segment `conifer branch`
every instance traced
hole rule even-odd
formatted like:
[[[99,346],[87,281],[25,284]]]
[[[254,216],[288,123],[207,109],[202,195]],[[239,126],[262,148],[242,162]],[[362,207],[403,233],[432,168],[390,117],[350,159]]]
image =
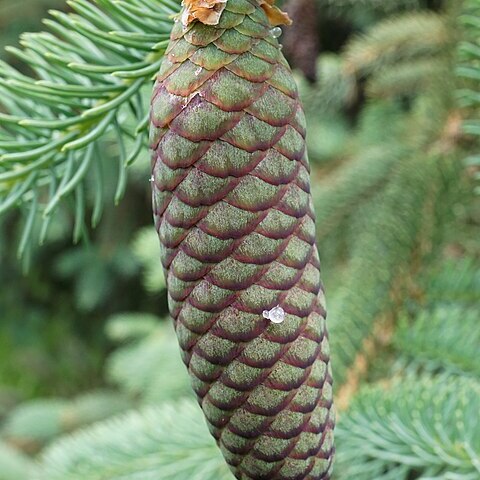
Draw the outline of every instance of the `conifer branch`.
[[[33,460],[29,457],[7,443],[3,441],[0,441],[0,464],[2,467],[2,480],[30,480],[33,478],[36,471],[36,466]]]
[[[317,0],[320,5],[325,6],[331,6],[339,8],[357,6],[366,7],[374,9],[381,9],[386,11],[390,11],[401,8],[419,8],[421,5],[421,0]]]
[[[387,386],[378,385],[365,388],[355,399],[349,412],[342,416],[337,432],[339,448],[337,459],[337,479],[354,478],[358,480],[405,480],[409,478],[474,480],[480,473],[478,453],[480,449],[480,432],[478,420],[478,412],[480,408],[480,384],[468,378],[440,376],[435,378],[410,376],[398,380]]]
[[[48,449],[43,456],[39,480],[85,480],[117,479],[168,480],[231,480],[233,477],[209,433],[194,401],[184,399],[175,404],[165,403],[159,407],[145,408],[137,412],[132,412],[98,424],[90,428],[63,439]]]
[[[78,397],[69,401],[61,399],[44,399],[32,400],[24,403],[10,412],[2,426],[2,438],[28,452],[35,452],[56,437],[126,410],[131,406],[127,398],[114,391],[102,391],[98,390]]]
[[[443,53],[451,41],[451,35],[444,18],[439,14],[423,12],[415,12],[401,15],[387,19],[375,25],[367,34],[359,35],[349,42],[345,51],[346,70],[359,76],[364,76],[387,66],[396,65],[400,62],[409,61],[424,57],[432,58]]]
[[[463,28],[465,40],[460,44],[459,51],[459,64],[457,70],[457,74],[464,79],[464,87],[458,93],[461,106],[469,108],[471,112],[470,118],[464,124],[464,132],[477,139],[480,135],[480,123],[479,116],[480,96],[478,92],[478,88],[480,79],[480,65],[479,61],[480,57],[480,25],[479,21],[480,11],[480,0],[470,0],[465,3],[464,14],[459,18]],[[474,153],[466,159],[466,164],[472,172],[472,175],[477,181],[480,180],[480,154]],[[475,191],[480,194],[480,186],[477,185]]]
[[[120,141],[118,186],[115,201],[119,201],[125,189],[125,167],[132,163],[146,144],[148,110],[145,103],[142,87],[150,84],[161,63],[175,15],[179,9],[177,0],[99,0],[94,4],[85,0],[69,0],[73,12],[68,14],[58,11],[50,11],[51,18],[44,20],[48,32],[23,34],[21,38],[22,48],[8,48],[9,52],[23,62],[22,72],[0,60],[0,214],[20,204],[28,212],[23,236],[26,240],[19,250],[20,256],[30,248],[39,212],[43,215],[44,226],[39,240],[44,241],[49,220],[61,203],[68,197],[74,197],[76,205],[75,237],[78,241],[84,230],[86,179],[92,176],[102,181],[101,164],[105,142],[116,134]],[[97,198],[92,224],[98,223],[103,199]]]
[[[411,259],[412,254],[418,242],[422,216],[422,211],[430,193],[427,178],[431,179],[438,174],[435,158],[420,158],[415,155],[401,163],[384,191],[373,197],[359,214],[352,228],[354,243],[348,269],[348,279],[336,293],[330,304],[331,330],[334,374],[338,385],[343,383],[358,353],[362,351],[364,340],[371,335],[376,319],[392,306],[391,294],[399,277],[406,275]],[[398,210],[398,205],[402,205],[402,212]]]
[[[477,357],[480,340],[480,331],[478,327],[478,313],[475,308],[468,309],[455,305],[451,306],[438,307],[432,311],[426,310],[420,313],[413,323],[403,318],[396,335],[395,342],[398,349],[408,357],[415,367],[423,367],[434,372],[440,370],[444,370],[458,374],[475,375],[480,378],[480,368]]]
[[[132,339],[128,343],[115,351],[110,357],[107,363],[107,376],[110,382],[119,386],[121,390],[145,404],[157,404],[162,401],[173,400],[190,394],[190,381],[182,365],[179,348],[177,344],[173,329],[169,323],[168,327],[157,322],[151,326],[156,317],[129,314],[118,316],[111,319],[108,325],[108,331],[111,337],[121,338],[119,331],[123,337]],[[161,365],[161,371],[151,368],[152,365]],[[140,333],[139,328],[145,328],[144,334]]]

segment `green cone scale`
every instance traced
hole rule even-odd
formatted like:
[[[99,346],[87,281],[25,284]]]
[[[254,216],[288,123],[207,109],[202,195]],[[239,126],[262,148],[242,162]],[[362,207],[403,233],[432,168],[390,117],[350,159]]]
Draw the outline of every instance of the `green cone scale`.
[[[321,283],[305,141],[306,126],[294,79],[278,42],[278,28],[273,27],[258,0],[226,0],[216,25],[208,25],[196,20],[186,25],[177,20],[153,93],[151,115],[151,147],[153,151],[153,204],[156,227],[160,238],[162,262],[166,273],[170,308],[184,360],[209,427],[236,478],[244,480],[330,479],[332,470],[334,414],[332,402],[332,382],[324,297]]]

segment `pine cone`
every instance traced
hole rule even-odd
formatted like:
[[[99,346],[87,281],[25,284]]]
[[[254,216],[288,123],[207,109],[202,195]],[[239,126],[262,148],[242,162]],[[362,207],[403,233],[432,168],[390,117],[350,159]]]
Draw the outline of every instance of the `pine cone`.
[[[243,480],[330,479],[333,454],[333,428],[332,383],[325,309],[310,192],[308,159],[305,147],[305,120],[294,80],[277,41],[278,31],[269,21],[271,12],[261,7],[261,0],[208,1],[223,4],[217,25],[206,25],[183,12],[182,19],[189,18],[187,27],[178,20],[154,89],[151,114],[151,146],[153,150],[153,206],[168,287],[169,306],[186,366],[211,431],[236,477]]]

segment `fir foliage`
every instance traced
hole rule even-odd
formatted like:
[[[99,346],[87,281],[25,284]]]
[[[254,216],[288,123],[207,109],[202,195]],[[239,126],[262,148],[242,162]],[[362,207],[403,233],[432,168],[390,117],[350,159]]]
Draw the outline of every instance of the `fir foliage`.
[[[421,0],[317,0],[320,5],[324,6],[330,5],[338,8],[347,7],[358,6],[376,9],[382,9],[390,12],[400,8],[416,8],[421,6],[422,2]]]
[[[341,154],[346,158],[329,174],[313,184],[313,195],[317,218],[317,230],[320,241],[326,236],[333,233],[346,217],[352,217],[386,182],[389,175],[394,169],[412,150],[403,140],[405,136],[404,115],[395,103],[383,105],[372,104],[366,107],[359,121],[356,134],[343,148]],[[381,138],[378,138],[377,125],[388,124],[381,132]]]
[[[393,97],[408,97],[415,96],[425,91],[431,84],[432,78],[444,78],[448,76],[445,62],[440,61],[434,58],[429,58],[410,61],[381,70],[368,82],[366,89],[368,97],[386,98]]]
[[[427,305],[439,304],[448,305],[457,304],[464,307],[474,307],[478,301],[478,292],[480,292],[480,271],[477,264],[477,258],[467,256],[466,257],[457,259],[450,259],[438,265],[433,266],[430,270],[428,277],[424,281],[423,289],[426,291],[426,299]]]
[[[181,361],[180,353],[173,329],[170,325],[158,324],[149,332],[142,336],[137,329],[137,324],[130,323],[131,328],[128,334],[124,320],[123,325],[124,331],[123,336],[132,338],[134,334],[137,338],[127,343],[112,354],[107,363],[107,378],[113,383],[117,385],[130,396],[145,404],[156,404],[161,401],[175,399],[190,394],[190,383]],[[148,315],[143,321],[151,321]],[[108,330],[112,332],[111,320]],[[118,330],[118,320],[113,320],[116,324]]]
[[[154,229],[150,228],[145,228],[136,233],[132,247],[134,255],[138,259],[142,266],[143,274],[143,284],[148,291],[154,293],[162,291],[166,288],[166,283],[164,274],[162,269],[158,267],[158,263],[160,256],[160,248],[157,235]]]
[[[31,458],[4,442],[0,440],[0,463],[1,467],[0,474],[0,480],[30,480],[34,474],[36,467]]]
[[[73,435],[62,440],[48,449],[43,457],[41,474],[34,480],[101,480],[105,479],[126,480],[223,480],[231,480],[232,476],[227,467],[214,441],[210,436],[200,411],[194,400],[183,400],[174,404],[166,403],[159,407],[151,407],[126,414],[96,425],[90,429]]]
[[[480,429],[478,413],[480,409],[480,384],[467,378],[442,376],[433,378],[427,376],[419,378],[413,377],[400,378],[391,384],[366,387],[356,397],[349,411],[342,418],[337,431],[338,442],[340,446],[337,461],[337,479],[352,478],[360,480],[406,480],[410,478],[474,480],[479,476]]]
[[[61,413],[67,407],[68,401],[61,399],[52,399],[48,400],[35,400],[30,403],[25,403],[13,411],[7,418],[2,429],[2,436],[28,449],[37,448],[42,444],[60,434],[63,430],[62,426]]]
[[[405,278],[412,258],[412,253],[418,244],[422,220],[421,213],[424,209],[430,193],[426,179],[436,175],[434,158],[422,159],[415,156],[408,161],[402,164],[385,190],[372,198],[369,204],[363,207],[360,217],[356,219],[358,230],[363,230],[362,234],[354,244],[348,268],[348,277],[330,302],[330,312],[334,375],[339,385],[345,381],[348,369],[352,366],[358,354],[363,351],[364,342],[373,332],[375,321],[393,306],[391,295],[398,279]],[[399,212],[398,205],[403,205]]]
[[[354,76],[345,71],[343,57],[333,54],[325,54],[320,57],[317,62],[317,74],[318,80],[316,84],[312,85],[300,78],[299,80],[301,97],[305,106],[307,113],[311,113],[311,121],[315,118],[321,118],[322,113],[331,115],[336,113],[346,106],[350,104],[357,94],[357,86]]]
[[[431,269],[420,282],[421,293],[419,297],[419,304],[410,306],[409,312],[400,317],[393,344],[402,356],[397,367],[405,368],[409,371],[427,371],[432,373],[445,372],[452,374],[480,377],[480,371],[477,359],[478,349],[480,342],[480,330],[478,326],[478,292],[480,292],[480,275],[475,259],[467,257],[460,259],[443,261]]]
[[[37,233],[43,243],[52,214],[64,199],[73,198],[75,214],[74,238],[78,240],[85,232],[85,197],[92,194],[96,197],[91,217],[91,224],[97,225],[103,209],[103,198],[100,187],[88,193],[87,184],[101,185],[103,181],[102,151],[107,140],[118,144],[118,180],[115,198],[117,203],[123,195],[126,184],[126,166],[133,162],[145,145],[148,116],[142,86],[151,84],[162,60],[175,14],[180,6],[173,0],[122,1],[102,0],[96,5],[84,0],[74,0],[69,3],[74,13],[51,11],[52,18],[44,20],[49,32],[24,34],[21,39],[22,48],[9,48],[9,52],[17,57],[33,71],[30,77],[4,62],[0,62],[1,124],[0,141],[0,213],[21,205],[25,213],[25,225],[18,251],[20,257],[31,248],[39,213],[43,218],[43,226]]]
[[[465,3],[465,11],[461,18],[461,22],[465,33],[464,40],[460,45],[459,50],[459,65],[457,69],[457,74],[466,80],[464,87],[459,91],[459,95],[462,105],[471,108],[471,115],[464,125],[464,129],[467,134],[477,137],[480,135],[480,120],[478,120],[478,116],[480,101],[478,93],[478,87],[480,79],[480,25],[479,21],[480,9],[480,2],[477,0],[467,0]],[[467,166],[471,167],[473,176],[478,180],[480,179],[480,154],[475,153],[466,159]],[[480,187],[476,186],[476,191],[480,194]]]
[[[410,13],[387,19],[377,24],[366,34],[360,35],[349,43],[345,52],[348,69],[360,75],[364,75],[376,71],[389,65],[394,65],[398,66],[399,62],[410,61],[423,57],[429,58],[442,54],[451,41],[448,28],[442,16],[434,13],[420,12],[416,13]]]
[[[158,325],[159,318],[154,315],[149,315],[145,313],[123,313],[110,318],[106,326],[106,334],[111,340],[119,343],[141,339],[154,331]]]
[[[423,310],[411,323],[407,318],[403,318],[398,327],[395,340],[396,347],[407,356],[411,366],[422,367],[434,372],[442,370],[480,377],[480,365],[478,361],[478,351],[480,344],[480,330],[478,326],[478,308],[466,308],[456,305],[439,307],[431,311]]]
[[[130,405],[128,400],[117,392],[111,391],[98,391],[88,393],[70,401],[59,399],[52,399],[34,400],[25,403],[12,411],[6,418],[2,429],[0,433],[3,438],[29,451],[36,451],[50,441],[60,435],[103,419],[127,409]]]

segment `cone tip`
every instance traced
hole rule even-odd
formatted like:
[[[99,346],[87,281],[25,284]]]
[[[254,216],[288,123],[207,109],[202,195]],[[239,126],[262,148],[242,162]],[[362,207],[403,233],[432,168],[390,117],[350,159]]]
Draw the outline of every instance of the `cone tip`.
[[[208,25],[218,25],[222,14],[225,9],[228,0],[183,0],[182,4],[184,8],[181,15],[182,24],[186,27],[195,21]],[[272,26],[286,25],[290,25],[292,21],[286,12],[281,11],[275,4],[276,0],[256,0],[265,13]]]

